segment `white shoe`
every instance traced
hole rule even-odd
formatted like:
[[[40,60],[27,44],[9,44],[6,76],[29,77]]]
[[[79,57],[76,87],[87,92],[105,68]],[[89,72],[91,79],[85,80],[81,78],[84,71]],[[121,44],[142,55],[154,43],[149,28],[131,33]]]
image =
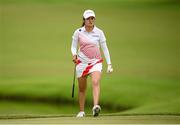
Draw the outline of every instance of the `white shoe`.
[[[85,116],[85,112],[84,111],[80,111],[77,115],[76,117],[81,118],[79,117],[84,117]]]
[[[93,111],[93,115],[94,117],[98,116],[101,110],[101,107],[99,105],[95,105],[92,110]]]

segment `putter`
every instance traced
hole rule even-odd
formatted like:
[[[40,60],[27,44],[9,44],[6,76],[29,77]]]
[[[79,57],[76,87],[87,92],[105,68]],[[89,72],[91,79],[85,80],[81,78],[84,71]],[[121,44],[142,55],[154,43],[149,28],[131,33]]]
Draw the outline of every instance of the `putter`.
[[[76,69],[76,65],[75,63],[74,69],[73,80],[72,93],[72,99],[74,96],[74,91],[75,85],[75,81]]]

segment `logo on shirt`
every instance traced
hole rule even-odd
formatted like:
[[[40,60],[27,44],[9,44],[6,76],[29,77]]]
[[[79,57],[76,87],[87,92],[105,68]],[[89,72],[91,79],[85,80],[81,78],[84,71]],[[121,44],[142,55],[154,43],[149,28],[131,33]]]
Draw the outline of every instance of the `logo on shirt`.
[[[91,36],[93,37],[99,37],[99,35],[95,34],[93,35]]]

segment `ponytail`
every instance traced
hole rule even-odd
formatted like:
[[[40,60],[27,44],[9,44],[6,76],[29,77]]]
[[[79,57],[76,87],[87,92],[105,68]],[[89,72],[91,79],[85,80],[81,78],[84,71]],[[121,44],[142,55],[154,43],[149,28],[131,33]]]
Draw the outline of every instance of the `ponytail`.
[[[85,18],[83,18],[83,22],[81,26],[83,27],[85,24]]]

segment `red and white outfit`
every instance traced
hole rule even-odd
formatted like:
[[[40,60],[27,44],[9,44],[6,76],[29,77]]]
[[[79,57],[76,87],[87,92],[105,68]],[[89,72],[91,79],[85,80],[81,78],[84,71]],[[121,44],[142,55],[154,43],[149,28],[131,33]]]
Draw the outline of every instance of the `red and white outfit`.
[[[85,28],[85,27],[78,28],[74,33],[72,37],[72,42],[71,49],[72,55],[77,55],[78,62],[76,66],[76,75],[78,78],[84,76],[85,76],[95,71],[102,71],[102,61],[103,61],[101,56],[100,47],[102,48],[107,64],[111,64],[110,56],[106,43],[106,39],[102,30],[101,30],[95,26],[91,32],[87,32]],[[79,49],[77,53],[77,48],[79,44]]]

